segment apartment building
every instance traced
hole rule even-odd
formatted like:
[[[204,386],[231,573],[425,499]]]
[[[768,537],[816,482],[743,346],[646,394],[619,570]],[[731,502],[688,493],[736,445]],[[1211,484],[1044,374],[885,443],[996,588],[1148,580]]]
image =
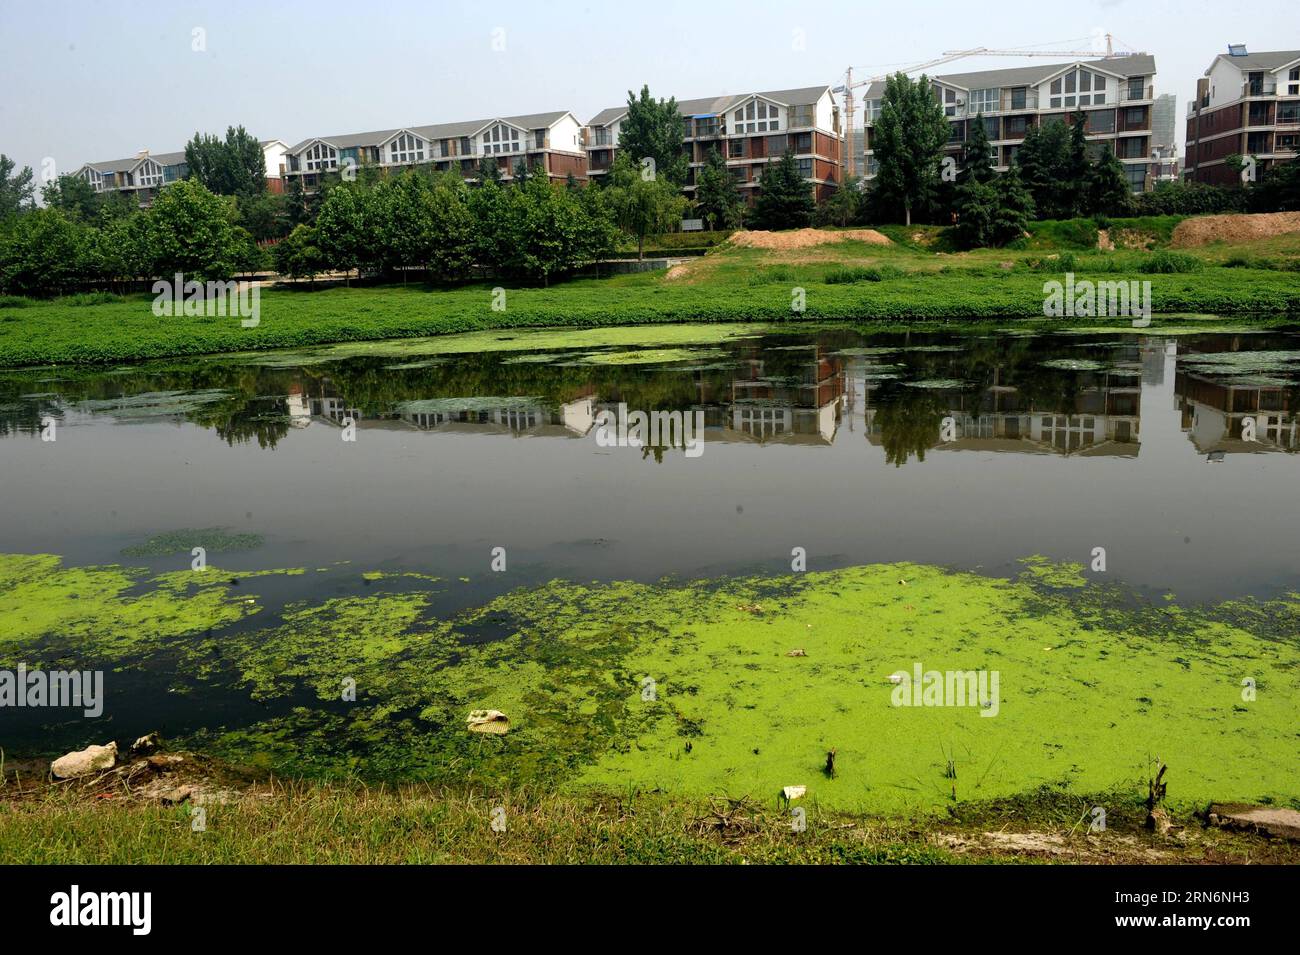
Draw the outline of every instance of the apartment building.
[[[1197,83],[1196,97],[1188,104],[1184,177],[1205,184],[1227,185],[1236,182],[1240,173],[1225,162],[1230,155],[1253,156],[1257,180],[1274,164],[1295,159],[1300,152],[1300,50],[1249,53],[1244,46],[1233,45],[1226,54],[1219,54]]]
[[[186,178],[189,172],[184,152],[152,153],[146,149],[129,158],[85,164],[73,174],[88,181],[96,193],[119,192],[133,196],[142,207],[150,205],[160,189],[173,182]],[[261,141],[264,158],[268,191],[283,192],[283,173],[286,145],[280,140]]]
[[[958,157],[976,122],[983,122],[997,170],[1004,171],[1010,166],[1029,129],[1058,120],[1068,123],[1076,112],[1084,113],[1088,148],[1094,156],[1109,148],[1118,158],[1133,191],[1150,190],[1156,173],[1152,161],[1156,66],[1153,55],[1133,54],[1092,60],[932,76],[933,89],[950,124],[947,153]],[[863,168],[869,183],[879,171],[872,146],[874,120],[878,117],[885,83],[872,83],[864,97],[865,134]]]
[[[689,163],[684,193],[693,197],[699,170],[713,148],[726,158],[729,170],[746,202],[753,203],[765,164],[780,160],[787,150],[792,152],[804,178],[812,184],[818,202],[832,194],[841,180],[841,141],[839,112],[827,85],[678,101],[678,108],[686,123],[684,147]],[[603,110],[587,123],[584,140],[589,173],[594,179],[606,174],[616,156],[621,124],[627,114],[626,105]]]
[[[521,161],[530,170],[541,164],[551,180],[586,179],[586,157],[582,146],[581,124],[570,111],[551,112],[310,138],[288,148],[285,154],[285,176],[299,178],[307,189],[317,188],[324,174],[365,166],[383,170],[426,165],[440,171],[456,171],[466,178],[477,178],[481,159],[495,160],[505,181],[511,179]]]

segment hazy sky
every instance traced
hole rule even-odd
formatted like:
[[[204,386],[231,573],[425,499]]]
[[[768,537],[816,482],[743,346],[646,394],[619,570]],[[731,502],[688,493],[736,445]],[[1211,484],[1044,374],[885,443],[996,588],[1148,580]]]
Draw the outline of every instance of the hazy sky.
[[[241,122],[260,139],[279,138],[292,144],[305,137],[569,108],[584,122],[599,109],[625,101],[627,90],[648,83],[655,94],[683,98],[839,82],[849,64],[862,77],[925,61],[951,49],[992,48],[1091,49],[1091,37],[1108,30],[1129,47],[1157,55],[1157,93],[1176,92],[1180,121],[1197,78],[1229,42],[1245,42],[1251,50],[1300,49],[1300,17],[1294,0],[1255,0],[1244,17],[1220,0],[1112,0],[1051,4],[1004,0],[1000,3],[736,2],[725,0],[650,3],[514,2],[261,2],[28,2],[0,1],[0,150],[40,174],[47,158],[61,174],[90,161],[181,149],[196,130],[219,132]],[[961,71],[1034,62],[973,56],[936,71]]]

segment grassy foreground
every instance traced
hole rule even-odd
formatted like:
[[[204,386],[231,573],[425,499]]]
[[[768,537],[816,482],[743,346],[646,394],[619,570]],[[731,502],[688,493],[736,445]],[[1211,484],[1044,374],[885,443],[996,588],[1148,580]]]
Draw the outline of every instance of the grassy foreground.
[[[837,320],[894,322],[909,320],[1034,319],[1043,317],[1044,283],[1070,271],[1079,279],[1150,281],[1153,310],[1227,315],[1300,313],[1300,284],[1295,270],[1300,237],[1292,235],[1235,246],[1221,243],[1174,254],[1166,250],[1071,251],[1071,235],[1042,229],[1026,250],[941,251],[933,233],[920,229],[907,233],[891,230],[897,241],[887,247],[851,240],[809,248],[776,250],[722,246],[674,271],[572,281],[549,288],[507,288],[503,305],[489,284],[445,289],[393,286],[315,291],[262,290],[259,326],[246,329],[233,317],[155,317],[149,296],[67,298],[46,302],[0,299],[0,366],[105,362],[523,327],[554,326],[586,327],[674,322]],[[795,289],[803,289],[806,309],[794,312]]]
[[[812,803],[805,808],[804,827],[796,832],[789,809],[723,799],[682,799],[655,793],[560,795],[525,790],[493,793],[415,785],[398,787],[274,782],[256,784],[204,803],[201,829],[196,831],[194,805],[138,801],[112,785],[19,787],[11,782],[0,790],[0,858],[10,864],[772,864],[1151,863],[1180,864],[1296,863],[1300,850],[1295,844],[1209,827],[1192,813],[1176,817],[1172,832],[1158,836],[1143,829],[1144,810],[1136,800],[1112,808],[1105,832],[1088,832],[1092,801],[1045,790],[1017,800],[954,811],[945,819],[883,819],[824,811]]]

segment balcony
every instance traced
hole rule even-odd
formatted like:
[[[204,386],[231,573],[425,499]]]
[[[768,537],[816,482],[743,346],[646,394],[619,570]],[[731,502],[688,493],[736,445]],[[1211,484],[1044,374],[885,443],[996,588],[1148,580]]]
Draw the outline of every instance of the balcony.
[[[1126,85],[1120,87],[1119,98],[1120,103],[1141,101],[1154,100],[1155,96],[1154,91],[1154,85],[1149,85],[1138,87]]]
[[[617,145],[617,138],[609,129],[598,129],[593,130],[585,145],[589,148],[595,148],[599,147],[608,148],[613,147]]]
[[[1252,97],[1273,96],[1277,95],[1277,85],[1276,80],[1270,79],[1261,79],[1257,80],[1249,80],[1242,84],[1242,97]]]

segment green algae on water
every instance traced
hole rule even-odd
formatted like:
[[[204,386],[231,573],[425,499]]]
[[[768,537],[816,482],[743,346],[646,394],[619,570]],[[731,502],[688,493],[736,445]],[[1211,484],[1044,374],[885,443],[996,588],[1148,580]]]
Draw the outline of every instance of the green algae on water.
[[[67,631],[85,655],[100,652],[145,668],[166,653],[174,676],[199,679],[202,692],[238,693],[280,711],[249,723],[206,726],[184,743],[277,772],[574,788],[593,787],[773,798],[783,785],[803,785],[820,806],[887,813],[940,810],[953,803],[1018,796],[1049,785],[1080,794],[1112,790],[1137,794],[1156,755],[1170,766],[1170,801],[1188,806],[1212,800],[1266,800],[1300,806],[1295,700],[1300,692],[1300,600],[1236,601],[1203,608],[1125,598],[1087,578],[1082,566],[1029,557],[1014,580],[915,564],[880,564],[820,573],[675,582],[552,583],[522,588],[453,614],[436,613],[442,583],[379,576],[362,595],[294,603],[265,618],[181,571],[148,580],[118,567],[65,569],[55,557],[0,560],[0,633],[33,639]],[[998,674],[997,705],[900,706],[890,676],[918,668],[928,672]],[[511,732],[489,740],[464,729],[470,710],[491,708],[508,714]],[[169,637],[119,642],[112,633],[160,629]],[[838,751],[835,779],[820,772],[831,748]],[[1256,698],[1243,700],[1244,678],[1254,681]],[[69,593],[91,597],[84,611]]]
[[[131,545],[122,549],[122,554],[129,557],[151,557],[191,552],[194,547],[201,547],[209,553],[252,550],[261,547],[264,541],[261,535],[253,533],[232,533],[224,528],[214,528],[174,530],[154,536],[144,543]]]

